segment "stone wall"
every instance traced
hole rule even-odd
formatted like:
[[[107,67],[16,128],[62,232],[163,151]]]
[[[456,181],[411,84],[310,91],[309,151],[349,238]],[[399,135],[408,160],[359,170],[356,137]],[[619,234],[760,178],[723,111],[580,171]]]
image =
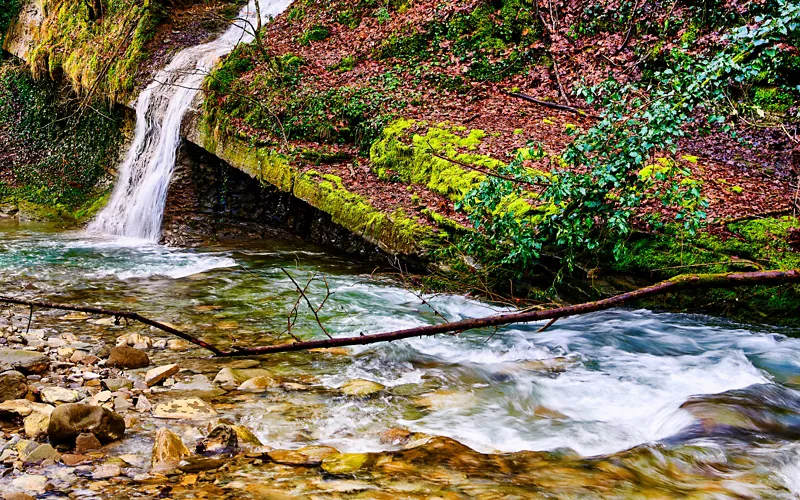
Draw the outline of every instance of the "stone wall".
[[[388,256],[377,247],[332,221],[330,216],[299,199],[268,184],[264,184],[226,163],[197,145],[184,141],[178,152],[175,171],[171,179],[162,226],[162,243],[183,246],[197,246],[211,242],[258,238],[299,238],[367,259],[386,262]]]

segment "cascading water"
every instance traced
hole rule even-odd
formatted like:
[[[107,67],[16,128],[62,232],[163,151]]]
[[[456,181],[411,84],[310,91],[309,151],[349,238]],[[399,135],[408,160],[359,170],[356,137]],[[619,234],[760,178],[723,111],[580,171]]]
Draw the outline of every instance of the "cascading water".
[[[109,203],[88,227],[88,231],[157,241],[159,235],[170,177],[174,169],[176,154],[180,139],[180,130],[182,119],[197,94],[204,79],[221,57],[231,52],[237,44],[250,42],[253,38],[251,26],[256,24],[256,11],[254,1],[250,1],[239,14],[240,18],[215,40],[180,51],[165,68],[158,72],[153,81],[139,96],[136,107],[136,123],[134,139],[120,168],[120,173]],[[292,0],[259,0],[262,22],[288,8]]]

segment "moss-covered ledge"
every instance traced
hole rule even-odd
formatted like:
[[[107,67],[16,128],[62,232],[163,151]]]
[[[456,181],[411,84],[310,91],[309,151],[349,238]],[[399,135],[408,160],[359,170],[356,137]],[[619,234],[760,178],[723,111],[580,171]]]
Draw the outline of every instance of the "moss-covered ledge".
[[[222,132],[211,125],[208,120],[197,112],[187,114],[182,131],[186,140],[204,149],[235,168],[246,173],[263,184],[268,184],[288,193],[330,216],[332,221],[391,255],[413,260],[429,261],[432,251],[440,245],[440,241],[432,229],[420,223],[399,209],[392,213],[386,213],[377,209],[361,196],[347,190],[337,176],[310,170],[303,171],[293,164],[292,158],[268,146],[255,146],[242,139]]]

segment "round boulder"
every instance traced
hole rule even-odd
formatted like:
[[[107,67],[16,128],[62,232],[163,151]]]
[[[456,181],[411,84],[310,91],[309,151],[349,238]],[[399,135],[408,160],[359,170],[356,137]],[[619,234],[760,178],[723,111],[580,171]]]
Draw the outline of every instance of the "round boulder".
[[[112,349],[106,364],[107,366],[128,369],[142,368],[150,365],[150,360],[146,353],[142,350],[126,346],[119,346]]]
[[[106,443],[120,438],[124,435],[125,427],[125,421],[120,415],[102,407],[76,403],[60,405],[52,412],[48,426],[48,435],[51,443],[73,445],[78,434],[85,433],[93,433],[101,443]]]

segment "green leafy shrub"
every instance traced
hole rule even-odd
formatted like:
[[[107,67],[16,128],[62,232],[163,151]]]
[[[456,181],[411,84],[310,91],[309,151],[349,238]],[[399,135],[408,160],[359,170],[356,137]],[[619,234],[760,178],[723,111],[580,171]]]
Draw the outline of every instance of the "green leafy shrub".
[[[299,37],[298,42],[301,45],[307,45],[313,41],[320,41],[324,40],[330,36],[330,29],[323,25],[315,25],[310,28],[306,31]]]

